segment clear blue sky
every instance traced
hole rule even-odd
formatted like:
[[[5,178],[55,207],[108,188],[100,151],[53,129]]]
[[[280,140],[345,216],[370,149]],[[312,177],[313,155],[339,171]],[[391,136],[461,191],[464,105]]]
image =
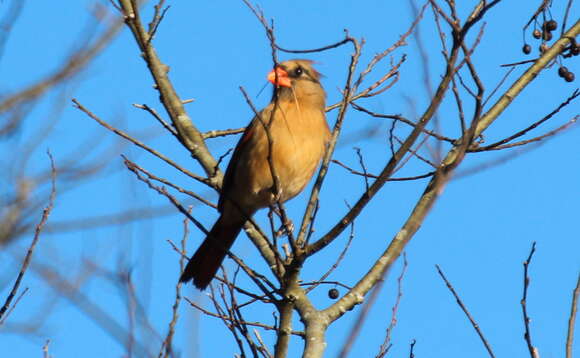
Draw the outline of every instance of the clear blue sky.
[[[510,161],[452,181],[406,250],[409,262],[390,355],[406,357],[410,340],[416,339],[416,357],[487,357],[482,344],[433,267],[440,264],[486,335],[498,357],[527,357],[521,314],[522,264],[534,240],[538,247],[531,269],[531,285],[528,300],[533,338],[542,357],[563,357],[571,295],[580,267],[578,206],[580,195],[580,150],[577,144],[578,129],[572,129],[531,150],[469,155],[458,173],[507,156]],[[46,265],[81,286],[80,291],[126,327],[128,320],[123,289],[110,282],[105,273],[84,274],[92,261],[114,273],[120,266],[132,270],[138,297],[154,330],[165,336],[178,275],[177,256],[165,240],[180,241],[183,217],[176,212],[156,219],[139,221],[125,226],[43,235],[22,286],[31,288],[0,330],[0,347],[12,357],[40,357],[42,344],[49,338],[53,357],[120,357],[126,353],[121,346],[72,303],[49,287],[39,274]],[[217,196],[134,146],[118,147],[118,140],[69,104],[73,96],[106,121],[123,128],[191,170],[201,172],[185,150],[146,113],[131,106],[135,103],[147,103],[164,115],[149,74],[127,29],[70,86],[54,91],[33,109],[17,134],[0,142],[2,165],[14,169],[20,160],[9,153],[25,146],[34,132],[50,121],[54,102],[65,97],[56,127],[32,155],[25,172],[31,176],[47,167],[46,148],[50,149],[58,165],[87,145],[97,147],[88,158],[77,158],[79,163],[109,155],[105,177],[68,190],[60,186],[50,223],[102,215],[129,209],[166,206],[167,202],[122,167],[121,152],[149,170],[214,200]],[[170,77],[181,97],[196,99],[186,107],[200,131],[243,127],[253,116],[237,87],[244,86],[258,107],[264,106],[270,98],[269,86],[259,95],[271,65],[269,44],[261,26],[242,1],[167,2],[170,8],[154,42],[161,59],[171,67]],[[272,2],[259,2],[268,18],[274,18],[278,43],[286,48],[314,48],[343,39],[343,29],[366,41],[360,64],[365,65],[374,54],[392,45],[413,21],[407,2],[364,1]],[[54,70],[66,55],[80,46],[92,20],[93,0],[58,2],[27,1],[0,58],[0,94],[16,91]],[[356,222],[354,242],[344,262],[329,279],[351,284],[367,270],[403,223],[425,186],[426,180],[409,183],[389,183]],[[523,60],[521,29],[534,11],[537,2],[503,1],[490,12],[482,41],[473,59],[489,93],[506,72],[497,65]],[[555,65],[540,75],[486,133],[486,144],[505,137],[549,113],[578,87],[578,81],[569,84],[557,77]],[[423,81],[422,63],[412,39],[392,57],[396,60],[407,53],[398,84],[379,97],[361,102],[371,110],[416,118],[429,101]],[[174,347],[185,357],[231,357],[237,350],[235,342],[217,319],[203,317],[182,302]],[[355,167],[359,164],[353,147],[360,147],[370,172],[378,172],[389,157],[387,134],[390,122],[366,117],[349,109],[336,159]],[[332,165],[323,194],[317,233],[324,233],[360,195],[365,182]],[[383,338],[396,292],[396,280],[401,268],[400,262],[394,266],[351,356],[374,357]],[[345,47],[304,57],[316,60],[331,104],[338,100],[352,49]],[[1,283],[0,297],[5,297],[32,236],[27,236],[0,251]],[[444,69],[431,14],[429,10],[420,31],[427,50],[431,84],[436,85]],[[305,266],[304,279],[315,279],[328,269],[346,242],[347,233]],[[329,328],[327,356],[335,357],[360,307]],[[446,135],[457,136],[457,115],[450,95],[438,114]],[[532,134],[541,134],[570,120],[580,109],[576,101]],[[240,237],[233,251],[265,272],[257,253],[245,237]],[[217,158],[234,145],[237,137],[209,140],[210,150]],[[248,319],[273,323],[269,307],[248,311]],[[210,227],[217,214],[196,206],[192,214]],[[287,205],[297,223],[306,199],[303,194]],[[155,353],[160,345],[159,337],[145,331],[137,335]],[[373,138],[361,140],[352,136],[370,125],[381,130]],[[323,287],[312,297],[321,309],[332,303]],[[209,308],[206,296],[189,287],[183,293]],[[187,249],[191,254],[203,236],[192,227]],[[397,175],[420,174],[429,168],[413,163]],[[554,1],[552,16],[560,22],[566,1]],[[43,316],[41,325],[32,335],[20,331],[36,321]],[[576,22],[580,8],[575,2],[568,24]],[[580,76],[578,62],[571,59],[565,65]],[[289,356],[297,356],[302,346],[297,338]],[[510,83],[525,70],[525,65],[516,69],[506,83]],[[0,1],[0,16],[4,16],[11,0]],[[470,118],[472,102],[466,95],[463,101]],[[272,345],[274,335],[262,332],[265,341]],[[330,112],[327,119],[332,126],[337,112]],[[15,185],[2,175],[1,186]],[[460,11],[462,19],[475,1]],[[388,70],[388,60],[379,69]],[[39,211],[30,220],[40,219]]]

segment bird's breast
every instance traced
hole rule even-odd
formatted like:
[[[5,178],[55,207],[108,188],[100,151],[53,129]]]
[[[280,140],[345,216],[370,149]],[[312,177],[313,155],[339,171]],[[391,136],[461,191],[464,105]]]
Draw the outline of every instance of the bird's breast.
[[[302,108],[295,106],[282,106],[275,111],[269,129],[273,144],[271,148],[268,143],[266,131],[262,123],[257,123],[252,141],[248,146],[252,148],[247,152],[247,156],[243,159],[244,165],[239,174],[246,172],[247,183],[240,186],[246,186],[251,192],[257,206],[264,207],[274,203],[273,188],[273,182],[271,174],[269,154],[271,154],[275,173],[279,180],[280,201],[285,201],[291,199],[302,191],[313,175],[324,153],[330,134],[322,109]],[[263,118],[264,122],[270,118]]]
[[[273,152],[276,173],[280,180],[280,186],[282,187],[281,200],[288,200],[300,193],[312,177],[322,157],[329,138],[329,132],[324,113],[318,109],[301,108],[297,106],[285,107],[282,113],[278,116],[272,126]]]

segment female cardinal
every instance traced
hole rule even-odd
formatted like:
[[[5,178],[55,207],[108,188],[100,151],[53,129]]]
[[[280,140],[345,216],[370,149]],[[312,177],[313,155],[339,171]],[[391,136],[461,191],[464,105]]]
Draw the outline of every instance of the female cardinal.
[[[268,74],[267,79],[275,85],[272,101],[251,121],[237,145],[225,173],[218,205],[220,216],[201,245],[188,263],[180,278],[181,283],[192,279],[195,286],[200,289],[205,289],[213,278],[245,222],[259,209],[272,205],[278,200],[284,202],[294,197],[302,191],[312,176],[325,151],[326,145],[330,137],[330,132],[325,119],[325,93],[319,81],[320,75],[312,66],[312,62],[307,60],[292,60],[283,62]],[[268,157],[270,153],[275,174],[279,179],[278,196],[274,195],[274,186]],[[268,130],[272,140],[270,148],[266,130]]]

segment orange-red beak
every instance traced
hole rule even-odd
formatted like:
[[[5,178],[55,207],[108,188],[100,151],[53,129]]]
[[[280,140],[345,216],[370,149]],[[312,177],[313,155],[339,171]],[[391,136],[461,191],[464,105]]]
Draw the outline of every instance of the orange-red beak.
[[[267,79],[268,81],[277,86],[286,87],[291,87],[291,82],[287,72],[283,69],[279,67],[277,67],[268,74]]]

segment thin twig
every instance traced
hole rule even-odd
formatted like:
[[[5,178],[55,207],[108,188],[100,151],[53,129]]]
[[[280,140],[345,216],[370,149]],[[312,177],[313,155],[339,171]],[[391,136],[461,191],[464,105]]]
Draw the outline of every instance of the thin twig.
[[[354,220],[351,224],[351,229],[349,237],[347,242],[344,248],[333,265],[329,268],[327,272],[321,276],[318,280],[313,283],[312,286],[308,287],[305,291],[307,293],[311,291],[316,288],[319,284],[325,283],[326,278],[337,268],[342,261],[352,242],[355,236],[354,233]]]
[[[302,50],[294,50],[283,48],[278,45],[275,45],[277,49],[283,52],[289,53],[302,54],[320,52],[336,48],[348,43],[350,41],[348,37],[348,33],[345,29],[345,39],[342,40],[338,42],[325,46],[319,48]]]
[[[350,332],[348,337],[341,350],[338,356],[339,358],[343,358],[347,357],[362,328],[363,325],[370,311],[378,297],[381,291],[389,271],[388,269],[383,272],[381,278],[377,282],[372,289],[372,291],[363,306]]]
[[[152,115],[161,125],[175,137],[178,138],[178,132],[168,123],[161,117],[157,111],[146,104],[140,104],[134,103],[133,106],[137,108],[142,109],[146,111]]]
[[[149,29],[148,33],[149,33],[148,43],[150,43],[154,37],[161,23],[170,7],[170,5],[166,6],[160,13],[161,6],[162,7],[165,0],[160,0],[158,4],[155,7],[155,13],[154,17],[152,21],[149,25]]]
[[[573,125],[577,123],[580,118],[580,115],[578,115],[573,118],[567,122],[560,126],[552,130],[547,132],[544,134],[533,138],[512,143],[498,146],[488,149],[494,151],[507,149],[527,145],[532,143],[536,143],[545,140],[543,139],[552,138],[556,135],[564,131]]]
[[[213,317],[223,319],[227,321],[232,321],[235,319],[216,313],[212,312],[202,307],[188,298],[184,297],[185,301],[187,301],[190,305],[204,314]],[[267,325],[259,322],[250,322],[244,321],[239,323],[250,326],[259,327],[267,330],[276,331],[276,327]],[[304,332],[300,331],[292,331],[291,335],[292,334],[300,337],[304,337]]]
[[[236,262],[244,271],[249,277],[262,291],[266,295],[275,303],[276,299],[271,292],[276,290],[276,288],[272,282],[268,278],[249,267],[245,262],[230,252],[228,252],[228,256]],[[267,289],[264,285],[264,283],[269,286],[272,291]]]
[[[27,105],[44,94],[55,86],[71,78],[79,73],[105,49],[113,40],[123,25],[122,18],[113,22],[96,40],[73,53],[59,68],[42,79],[26,88],[19,91],[13,95],[9,96],[4,96],[0,102],[0,113],[4,113],[10,109],[17,108],[22,105]]]
[[[150,153],[164,161],[178,170],[192,178],[201,182],[205,184],[211,185],[207,179],[195,174],[180,166],[168,157],[147,146],[143,143],[132,137],[122,131],[118,129],[113,127],[98,117],[79,102],[75,99],[72,99],[72,101],[76,107],[83,112],[92,119],[102,126]]]
[[[354,175],[365,176],[376,179],[379,177],[373,174],[367,173],[366,174],[353,169],[345,164],[335,159],[334,158],[331,162],[340,166],[347,170]],[[416,176],[408,177],[390,178],[386,181],[409,181],[421,179],[428,178],[434,175],[436,171],[432,171],[427,173]]]
[[[30,245],[23,261],[22,265],[15,282],[3,305],[0,309],[0,320],[3,322],[2,318],[8,309],[18,290],[22,280],[30,264],[36,246],[40,238],[40,234],[52,211],[56,194],[56,170],[53,157],[49,150],[47,154],[50,160],[52,177],[51,192],[48,204],[43,211],[40,222],[37,224],[34,237]]]
[[[551,118],[556,114],[563,108],[570,104],[573,100],[580,96],[580,90],[576,89],[570,96],[555,109],[547,115],[532,124],[524,129],[517,132],[501,140],[486,146],[471,148],[467,151],[473,152],[477,152],[486,151],[490,150],[507,143],[511,141],[516,138],[520,137],[524,135],[528,132],[534,129],[545,122]]]
[[[535,252],[536,242],[533,242],[530,252],[526,260],[523,264],[524,268],[524,273],[523,296],[521,302],[525,331],[524,338],[526,342],[531,358],[539,358],[539,353],[536,347],[533,346],[531,335],[530,326],[529,324],[531,320],[528,314],[527,309],[527,296],[530,279],[528,273],[530,263],[534,253]]]
[[[495,358],[495,356],[488,341],[484,336],[479,326],[470,313],[453,287],[444,274],[439,265],[435,265],[436,268],[439,274],[444,281],[447,287],[451,292],[455,298],[458,304],[469,320],[471,324],[476,331],[481,340],[485,347],[490,357]]]
[[[419,154],[418,151],[419,148],[416,149],[410,148],[409,153],[410,151],[410,157],[414,156],[415,157],[426,164],[435,169],[437,169],[438,165],[425,157]],[[404,142],[396,136],[394,136],[394,138],[400,145]],[[401,169],[404,165],[402,162]],[[420,147],[421,145],[417,146]],[[438,161],[440,160],[439,158]]]
[[[363,171],[363,177],[365,181],[365,190],[367,190],[368,192],[369,187],[368,172],[366,168],[361,150],[359,147],[354,147],[355,151],[359,160],[359,163]]]
[[[421,75],[426,93],[429,99],[433,97],[433,86],[431,80],[431,75],[430,66],[431,62],[429,58],[429,55],[426,49],[425,43],[422,39],[421,34],[421,24],[417,22],[417,31],[415,31],[413,35],[421,61]],[[432,131],[437,133],[441,132],[441,128],[439,115],[436,111],[432,120],[434,130]],[[438,140],[435,144],[435,151],[432,156],[439,162],[440,160],[442,149],[442,142]],[[409,1],[413,16],[417,16],[418,10],[414,0]],[[426,3],[421,11],[423,11],[428,4],[428,1]]]
[[[397,314],[401,300],[403,295],[402,290],[402,282],[408,266],[407,258],[405,251],[403,254],[403,267],[399,276],[397,279],[397,294],[395,303],[390,311],[392,311],[391,320],[386,330],[386,334],[385,339],[383,343],[380,347],[379,352],[376,357],[381,358],[385,357],[389,350],[392,345],[390,342],[391,340],[392,332],[397,322]]]
[[[298,285],[303,286],[307,286],[324,284],[343,287],[348,290],[352,289],[352,287],[345,284],[341,282],[337,281],[316,281],[314,282],[302,282]]]
[[[351,103],[352,107],[357,110],[365,113],[373,117],[380,118],[392,119],[395,121],[399,121],[408,125],[414,128],[417,124],[406,118],[399,115],[394,115],[382,114],[371,111],[361,106],[356,103]],[[450,143],[454,143],[455,139],[450,138],[424,128],[421,129],[422,132],[431,136],[439,140],[444,141]]]
[[[232,315],[223,290],[223,284],[218,287],[220,294],[221,299],[222,297],[223,307],[219,302],[216,297],[215,293],[215,289],[214,285],[210,285],[210,291],[209,297],[214,307],[218,313],[218,318],[220,318],[222,322],[232,335],[238,346],[240,350],[240,357],[246,357],[244,346],[243,342],[238,333],[237,328],[238,323]],[[254,349],[250,343],[250,348],[254,350]],[[257,358],[256,353],[252,357]]]
[[[482,106],[485,107],[488,102],[501,87],[505,82],[508,78],[511,73],[516,69],[514,68],[510,68],[505,74],[502,78],[498,83],[495,88],[494,88],[483,102]]]
[[[196,227],[206,235],[210,232],[196,219],[195,219],[181,203],[167,191],[165,187],[159,187],[153,184],[148,178],[144,177],[131,161],[125,159],[124,163],[126,167],[136,175],[138,179],[145,183],[152,189],[156,191],[160,194],[168,198],[171,203],[183,214],[193,222]]]
[[[568,321],[568,330],[566,342],[566,358],[572,358],[572,353],[574,334],[574,329],[576,318],[577,309],[579,296],[580,296],[580,275],[579,273],[577,283],[572,295],[571,312]]]
[[[566,31],[567,21],[572,4],[572,2],[575,0],[568,0],[568,1],[563,19],[562,24],[561,31],[561,35],[562,37],[565,31]]]
[[[455,77],[453,77],[452,82],[452,92],[454,95],[458,112],[459,121],[460,123],[461,133],[462,137],[466,133],[466,129],[465,116],[463,108],[463,102],[457,86],[457,82]]]
[[[273,303],[276,301],[270,298],[275,291],[269,291],[267,295],[259,296],[247,290],[243,289],[236,285],[231,282],[226,281],[226,279],[219,276],[215,276],[217,280],[225,284],[233,285],[232,287],[235,291],[251,298],[249,301],[238,305],[238,309],[256,302],[268,303]],[[237,273],[239,271],[236,271],[236,275]],[[240,268],[244,268],[240,266]]]
[[[61,275],[60,271],[54,270],[51,266],[37,262],[35,266],[35,272],[42,277],[45,283],[61,296],[69,300],[70,303],[75,306],[82,312],[122,347],[126,347],[130,337],[130,332],[126,329],[126,325],[122,324],[117,321],[117,317],[112,316],[100,306],[91,300],[90,296],[84,294],[77,284],[73,283],[66,279]],[[140,357],[150,357],[149,353],[146,347],[138,341],[134,341],[134,348],[135,356]]]
[[[414,347],[416,343],[416,341],[417,340],[413,339],[410,344],[410,347],[409,358],[414,358]]]
[[[259,344],[260,344],[258,347],[259,351],[267,358],[273,358],[272,354],[270,353],[262,339],[262,338],[257,329],[254,329],[253,331]]]
[[[540,0],[542,1],[541,3],[529,20],[523,28],[524,32],[527,28],[532,22],[536,21],[537,17],[543,12],[550,6],[551,0]]]
[[[181,193],[186,194],[192,197],[206,205],[215,209],[217,209],[217,205],[211,202],[192,191],[182,188],[165,179],[156,176],[135,163],[127,158],[125,155],[121,155],[125,162],[129,163],[131,167],[145,174],[148,178],[162,183],[173,188]]]
[[[169,324],[168,332],[165,339],[162,344],[158,357],[162,357],[167,358],[173,356],[173,346],[172,346],[175,329],[179,316],[178,311],[179,305],[182,298],[181,292],[182,284],[184,284],[179,279],[175,287],[175,299],[172,308],[172,318]],[[189,227],[187,217],[183,221],[183,234],[181,242],[181,247],[179,250],[180,255],[179,261],[180,275],[182,274],[185,266],[185,260],[187,259],[186,250],[186,245],[189,234]],[[190,206],[188,211],[191,213],[192,207]]]
[[[224,277],[226,284],[224,285],[220,285],[220,292],[222,299],[226,305],[229,315],[234,319],[233,324],[236,329],[242,334],[247,343],[250,347],[255,358],[258,358],[258,352],[260,352],[260,347],[252,338],[249,330],[247,326],[241,323],[246,321],[242,314],[238,304],[234,290],[235,283],[239,270],[239,268],[235,271],[233,280],[229,280],[227,276],[227,272],[224,271]],[[227,307],[227,300],[226,298],[225,287],[227,287],[227,292],[229,296],[229,307]]]
[[[25,294],[29,291],[29,287],[25,287],[24,289],[16,299],[14,302],[14,304],[10,306],[10,307],[6,312],[4,316],[0,319],[0,326],[4,324],[7,319],[17,306]]]
[[[50,358],[49,349],[50,339],[47,339],[45,343],[42,348],[43,352],[43,358]]]
[[[532,63],[536,62],[539,58],[537,58],[533,59],[527,60],[515,62],[513,63],[509,63],[500,65],[500,67],[511,67],[520,65],[525,64]]]
[[[476,174],[490,168],[504,164],[522,155],[538,148],[547,142],[542,140],[548,138],[550,139],[555,138],[555,135],[563,131],[574,124],[580,119],[580,115],[579,115],[563,125],[539,137],[494,148],[493,150],[498,150],[516,147],[522,147],[514,153],[505,153],[507,154],[484,163],[478,164],[477,166],[458,171],[454,174],[453,179],[457,179]],[[527,144],[533,144],[531,145],[525,145]]]
[[[213,138],[226,136],[231,135],[239,134],[244,132],[246,128],[242,126],[242,128],[233,129],[219,130],[214,130],[203,133],[202,135],[204,139],[208,139]]]

